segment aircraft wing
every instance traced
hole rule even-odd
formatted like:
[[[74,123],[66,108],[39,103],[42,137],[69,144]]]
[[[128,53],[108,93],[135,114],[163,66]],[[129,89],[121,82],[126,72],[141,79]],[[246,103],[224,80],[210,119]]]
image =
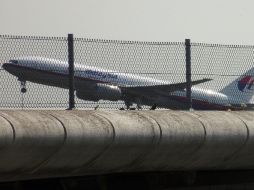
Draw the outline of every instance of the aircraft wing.
[[[177,83],[161,85],[146,86],[142,86],[124,87],[120,87],[125,93],[135,95],[141,95],[146,96],[152,93],[157,93],[167,95],[172,92],[177,91],[183,90],[185,89],[187,84],[186,82],[181,82],[183,83]],[[213,80],[211,79],[204,79],[200,80],[192,81],[191,84],[194,85],[200,84],[206,82]]]

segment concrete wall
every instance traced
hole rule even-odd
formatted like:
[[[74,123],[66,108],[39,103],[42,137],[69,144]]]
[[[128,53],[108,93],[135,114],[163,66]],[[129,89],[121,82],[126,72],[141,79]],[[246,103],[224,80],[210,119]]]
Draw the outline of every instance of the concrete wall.
[[[248,169],[254,169],[254,112],[215,112],[209,111],[205,112],[155,111],[17,111],[0,111],[0,180],[5,181],[21,179],[86,175],[119,172],[160,171],[185,170]]]

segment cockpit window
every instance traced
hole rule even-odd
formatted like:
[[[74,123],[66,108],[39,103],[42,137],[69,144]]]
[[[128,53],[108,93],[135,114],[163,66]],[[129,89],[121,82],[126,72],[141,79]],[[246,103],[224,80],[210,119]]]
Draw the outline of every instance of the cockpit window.
[[[17,64],[19,62],[16,60],[10,60],[10,63]]]

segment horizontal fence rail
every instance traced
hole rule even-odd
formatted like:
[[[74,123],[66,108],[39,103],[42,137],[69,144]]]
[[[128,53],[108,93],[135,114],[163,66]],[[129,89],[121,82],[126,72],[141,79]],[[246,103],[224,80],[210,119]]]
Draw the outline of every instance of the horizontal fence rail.
[[[40,78],[38,71],[46,73],[43,77],[43,82],[40,80],[32,82],[23,75],[14,76],[1,67],[0,74],[0,83],[1,87],[0,96],[0,108],[74,108],[72,107],[91,109],[98,108],[118,109],[132,103],[135,106],[140,103],[145,110],[154,107],[153,100],[147,98],[147,96],[156,99],[159,95],[151,90],[143,90],[138,100],[134,95],[130,97],[126,88],[116,88],[119,81],[119,75],[129,75],[128,82],[126,78],[121,79],[122,87],[137,86],[150,86],[177,83],[185,83],[187,78],[193,81],[205,79],[210,79],[205,82],[192,86],[191,98],[185,99],[186,93],[185,88],[181,88],[180,92],[176,93],[169,92],[163,95],[165,107],[163,103],[156,105],[160,108],[181,109],[189,109],[191,105],[178,107],[175,100],[185,103],[188,101],[199,105],[215,104],[214,110],[219,102],[221,107],[227,107],[227,104],[243,104],[243,107],[252,102],[253,84],[254,83],[252,70],[254,57],[254,46],[246,46],[224,45],[197,43],[190,43],[191,74],[186,72],[186,44],[183,42],[147,42],[104,40],[79,38],[73,38],[73,54],[71,58],[68,49],[68,37],[47,37],[21,36],[0,35],[0,62],[2,66],[12,60],[22,59],[25,60],[34,60],[33,67],[28,73],[29,77]],[[69,98],[69,80],[64,77],[69,74],[68,69],[68,60],[74,60],[74,66],[73,75],[75,79],[74,85],[75,97]],[[234,98],[232,102],[227,101],[221,103],[221,94],[212,93],[208,98],[209,90],[225,94]],[[45,68],[45,62],[50,62],[51,66],[49,70]],[[105,85],[111,79],[110,87]],[[18,72],[20,68],[16,68],[13,70]],[[107,70],[107,75],[102,71]],[[53,80],[59,80],[55,84]],[[198,89],[193,91],[193,87]],[[79,80],[84,82],[76,82]]]

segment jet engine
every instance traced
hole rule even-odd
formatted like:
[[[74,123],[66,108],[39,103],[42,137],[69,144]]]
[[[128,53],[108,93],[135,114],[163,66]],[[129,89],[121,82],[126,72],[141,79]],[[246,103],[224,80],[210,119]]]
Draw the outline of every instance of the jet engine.
[[[122,95],[121,89],[119,87],[112,85],[111,85],[99,83],[94,86],[94,87],[87,89],[78,89],[76,92],[76,96],[81,99],[95,101],[104,100],[117,101],[121,99]]]

